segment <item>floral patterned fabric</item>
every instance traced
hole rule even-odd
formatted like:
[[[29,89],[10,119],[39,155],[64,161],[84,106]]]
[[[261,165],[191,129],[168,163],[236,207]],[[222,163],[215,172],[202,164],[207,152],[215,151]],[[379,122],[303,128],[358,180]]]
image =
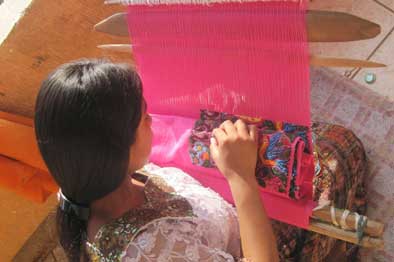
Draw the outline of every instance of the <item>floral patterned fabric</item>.
[[[292,198],[298,199],[302,197],[302,193],[299,189],[302,180],[302,176],[300,171],[303,154],[312,154],[310,134],[310,128],[307,127],[284,122],[265,120],[261,118],[254,118],[242,116],[238,116],[225,113],[214,112],[206,110],[201,110],[200,119],[196,121],[190,137],[190,148],[189,153],[193,164],[206,167],[215,167],[215,164],[210,156],[209,147],[211,134],[214,128],[219,127],[221,123],[227,120],[234,122],[240,118],[250,125],[257,125],[259,140],[258,161],[256,169],[256,177],[260,185],[270,192],[283,194]]]

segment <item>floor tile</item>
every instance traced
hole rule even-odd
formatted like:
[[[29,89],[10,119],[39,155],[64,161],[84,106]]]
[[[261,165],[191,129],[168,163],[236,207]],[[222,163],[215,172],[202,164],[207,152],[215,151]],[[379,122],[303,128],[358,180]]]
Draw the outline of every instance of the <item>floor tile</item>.
[[[377,50],[371,59],[385,63],[387,66],[386,68],[372,69],[361,69],[354,78],[354,80],[360,83],[365,85],[375,91],[389,98],[394,101],[394,30],[381,46]],[[372,73],[376,75],[376,81],[372,84],[365,84],[364,78],[367,73]]]
[[[340,57],[358,59],[367,59],[367,58],[384,38],[394,25],[394,14],[372,0],[358,0],[353,3],[352,9],[348,12],[350,13],[366,19],[379,24],[382,30],[381,34],[372,39],[351,42],[335,43],[310,43],[310,52],[316,55]],[[350,68],[334,68],[335,71],[345,75],[351,75],[355,72]],[[381,62],[378,59],[377,62]]]

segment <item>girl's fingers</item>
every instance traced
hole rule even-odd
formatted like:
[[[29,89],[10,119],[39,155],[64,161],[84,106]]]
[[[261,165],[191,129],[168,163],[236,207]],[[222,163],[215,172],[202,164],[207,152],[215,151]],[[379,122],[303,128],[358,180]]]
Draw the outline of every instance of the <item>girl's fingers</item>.
[[[227,135],[224,130],[223,130],[220,128],[215,128],[212,132],[212,137],[215,140],[216,144],[216,145],[220,145],[222,142],[227,136]],[[212,139],[211,140],[211,145],[212,143]]]
[[[254,141],[257,143],[258,138],[257,131],[257,127],[254,125],[249,125],[249,134],[250,136],[253,140]]]
[[[227,120],[221,124],[220,127],[227,135],[233,137],[237,135],[237,131],[234,125],[230,120]]]
[[[249,137],[249,133],[248,126],[240,119],[235,122],[235,127],[238,132],[239,135],[244,138],[248,138]]]

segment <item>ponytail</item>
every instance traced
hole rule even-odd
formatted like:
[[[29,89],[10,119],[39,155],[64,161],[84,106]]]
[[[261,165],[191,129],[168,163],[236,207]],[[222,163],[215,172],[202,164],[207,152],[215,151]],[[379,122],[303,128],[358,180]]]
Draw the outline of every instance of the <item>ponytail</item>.
[[[60,206],[57,209],[56,220],[57,230],[59,237],[60,243],[64,250],[66,254],[69,261],[74,262],[89,262],[88,256],[86,252],[85,243],[87,239],[87,221],[82,220],[73,212],[64,212]]]

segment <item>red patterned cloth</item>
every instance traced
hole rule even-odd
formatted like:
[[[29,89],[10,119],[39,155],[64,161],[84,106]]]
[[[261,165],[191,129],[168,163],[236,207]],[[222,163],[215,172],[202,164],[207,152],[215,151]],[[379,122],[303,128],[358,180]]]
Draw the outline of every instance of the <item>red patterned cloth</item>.
[[[361,214],[365,214],[366,202],[365,198],[366,196],[363,183],[365,174],[367,170],[367,162],[364,148],[360,140],[355,136],[353,132],[341,126],[322,123],[314,123],[312,127],[316,152],[319,160],[320,172],[313,178],[313,197],[315,201],[333,201],[336,207],[341,208],[345,208],[357,212]],[[315,233],[303,230],[277,221],[272,222],[277,239],[280,256],[281,261],[323,261],[331,251],[337,240],[332,238]],[[354,257],[358,247],[349,244],[347,247],[349,257]],[[355,261],[351,259],[348,261]]]
[[[210,140],[213,129],[219,127],[225,120],[235,121],[241,118],[247,125],[254,125],[257,127],[259,144],[256,172],[256,177],[259,183],[266,191],[295,199],[300,199],[304,194],[299,186],[303,183],[304,175],[301,171],[302,160],[305,155],[311,156],[312,150],[311,132],[309,127],[278,121],[272,121],[260,118],[254,118],[206,110],[201,110],[200,118],[196,122],[191,132],[190,139],[189,153],[193,164],[200,166],[212,168],[216,166],[210,155]]]

